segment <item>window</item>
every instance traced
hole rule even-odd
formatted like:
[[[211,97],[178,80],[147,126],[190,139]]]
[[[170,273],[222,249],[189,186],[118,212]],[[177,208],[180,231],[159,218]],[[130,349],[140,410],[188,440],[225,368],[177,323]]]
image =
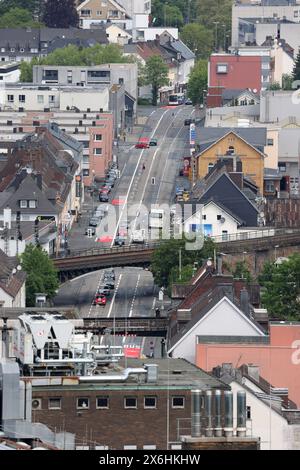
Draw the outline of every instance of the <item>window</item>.
[[[268,138],[267,141],[267,145],[269,146],[273,146],[274,144],[274,139],[270,138]]]
[[[124,450],[137,450],[137,446],[135,445],[124,445]]]
[[[25,103],[25,95],[19,95],[19,102]]]
[[[101,396],[103,397],[97,397],[96,400],[96,408],[99,409],[108,409],[109,407],[109,398],[105,396]]]
[[[94,141],[102,141],[102,134],[94,134]]]
[[[83,176],[87,177],[88,175],[89,177],[89,169],[83,169]]]
[[[53,409],[51,410],[57,409],[61,409],[61,398],[49,398],[48,405],[48,409]]]
[[[2,47],[1,50],[1,52],[5,52],[6,50],[6,49]]]
[[[77,398],[77,409],[88,409],[89,407],[89,398]]]
[[[214,167],[214,163],[210,162],[208,165],[208,172],[210,172],[210,170]]]
[[[91,16],[91,10],[87,9],[82,9],[80,13],[81,13],[82,16]]]
[[[31,48],[30,51],[32,53],[38,53],[38,48]]]
[[[206,214],[202,215],[202,219],[205,220],[206,220],[206,215],[204,215]]]
[[[252,407],[248,406],[247,405],[246,410],[247,419],[251,419],[251,408]]]
[[[182,396],[175,396],[173,397],[172,398],[172,408],[184,408],[185,402],[185,398]]]
[[[137,398],[133,397],[125,397],[124,400],[124,408],[129,409],[137,409]]]
[[[37,95],[37,101],[39,104],[43,104],[44,102],[44,96],[42,95]]]
[[[35,200],[29,200],[29,208],[36,208],[37,206],[37,201]]]
[[[157,398],[154,396],[147,396],[149,397],[144,397],[144,408],[151,409],[155,409],[157,406]]]
[[[72,70],[68,70],[67,73],[67,81],[68,83],[72,83],[73,75]]]
[[[286,172],[286,163],[278,163],[278,167],[280,172]]]
[[[7,95],[8,102],[14,102],[14,95]]]
[[[28,206],[28,201],[26,200],[20,200],[20,208],[27,208]]]
[[[219,213],[217,216],[217,220],[221,220],[221,216],[222,217]]]
[[[228,239],[228,232],[227,230],[223,230],[222,233],[222,240],[225,241]]]
[[[272,194],[275,190],[274,182],[270,181],[267,181],[265,185],[265,188],[266,192],[271,192]]]
[[[96,14],[97,16],[101,16],[102,15],[102,11],[97,11]]]
[[[10,52],[15,52],[15,48],[10,48]]]
[[[156,450],[156,445],[144,445],[143,448],[145,450]]]
[[[227,64],[217,64],[217,73],[220,74],[226,74],[227,72],[228,67]]]
[[[54,103],[55,99],[55,96],[53,95],[49,95],[49,103]]]
[[[98,70],[89,70],[88,73],[88,78],[102,78],[104,77],[109,78],[110,76],[110,71]]]
[[[294,18],[298,18],[298,10],[295,10],[294,13]]]
[[[58,81],[58,70],[45,70],[44,73],[44,80],[49,81]]]
[[[102,155],[102,148],[94,148],[94,153],[93,151],[94,155]]]

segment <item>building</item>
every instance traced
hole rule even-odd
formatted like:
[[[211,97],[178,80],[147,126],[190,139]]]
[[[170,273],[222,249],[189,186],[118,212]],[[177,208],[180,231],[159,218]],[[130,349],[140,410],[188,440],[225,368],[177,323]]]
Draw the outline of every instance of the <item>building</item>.
[[[263,339],[240,336],[234,337],[232,335],[218,336],[198,336],[196,340],[196,364],[208,371],[223,363],[230,363],[239,366],[241,358],[243,364],[254,364],[259,367],[260,375],[274,387],[288,389],[288,393],[291,400],[299,407],[300,400],[299,387],[299,383],[300,377],[298,372],[299,368],[299,324],[296,322],[281,322],[271,321],[269,325],[269,335]]]
[[[85,0],[77,6],[77,10],[79,17],[79,21],[80,27],[84,29],[88,29],[97,25],[105,23],[112,23],[110,22],[120,23],[124,22],[128,17],[126,10],[122,7],[120,3],[113,0],[109,0],[100,2],[96,0]]]
[[[0,60],[10,62],[30,61],[34,57],[44,57],[57,48],[65,47],[69,44],[73,44],[84,47],[88,47],[97,44],[106,44],[108,43],[104,27],[87,31],[71,27],[66,29],[57,28],[10,28],[0,29]]]
[[[275,24],[277,29],[277,23],[281,20],[286,22],[286,27],[290,28],[290,22],[295,23],[300,23],[300,8],[298,0],[260,0],[256,2],[252,2],[248,0],[239,0],[234,3],[232,9],[232,37],[231,42],[232,46],[237,47],[245,40],[245,29],[247,32],[247,27],[244,24],[248,22],[257,24],[261,22]],[[251,34],[254,29],[248,28],[250,37],[246,37],[248,41],[251,40]],[[280,36],[287,40],[282,31]],[[269,30],[267,36],[275,30]]]
[[[121,46],[123,46],[132,40],[132,35],[121,27],[116,24],[108,24],[106,28],[106,33],[109,43],[117,44]]]
[[[22,271],[19,261],[16,257],[11,257],[6,254],[1,248],[0,251],[0,307],[6,307],[4,308],[15,307],[25,307],[26,303],[25,294],[25,287],[26,275],[24,271]]]
[[[129,121],[135,118],[138,93],[138,68],[136,63],[124,63],[118,64],[114,63],[112,64],[104,64],[96,66],[87,67],[53,66],[34,66],[33,71],[33,83],[36,85],[43,85],[47,84],[52,85],[79,87],[85,87],[85,91],[90,87],[105,87],[109,88],[115,85],[120,85],[124,86],[125,98],[126,103],[123,103],[123,108],[117,110],[118,114],[123,114],[123,126],[127,115]],[[107,110],[107,105],[99,105],[105,110]],[[89,105],[91,110],[95,110],[95,106]],[[81,110],[86,109],[81,106],[77,106]],[[108,109],[112,110],[112,105],[110,104]]]
[[[222,364],[222,366],[215,368],[213,372],[216,376],[226,383],[229,384],[233,393],[233,422],[237,423],[237,415],[236,398],[239,392],[245,393],[246,397],[246,421],[247,435],[260,436],[261,450],[299,450],[300,411],[289,398],[287,389],[274,387],[260,376],[260,371],[258,366],[251,364],[244,365],[235,369],[233,364]]]
[[[222,95],[225,90],[240,89],[249,89],[255,94],[259,93],[261,89],[266,87],[270,82],[270,56],[256,53],[256,55],[248,54],[248,47],[245,55],[241,55],[239,51],[231,54],[226,53],[211,54],[208,66],[208,91],[206,101],[208,107],[220,106],[222,102]]]
[[[11,83],[18,82],[20,76],[19,63],[13,62],[7,62],[1,61],[0,64],[0,81],[3,83]]]
[[[218,160],[229,158],[233,159],[233,171],[237,170],[238,161],[242,162],[241,163],[243,175],[250,177],[263,195],[264,159],[265,159],[264,148],[266,144],[266,129],[262,128],[238,128],[234,129],[222,128],[211,128],[209,127],[200,133],[198,140],[199,150],[195,157],[196,173],[198,179],[203,179],[208,173],[211,168],[216,164]]]

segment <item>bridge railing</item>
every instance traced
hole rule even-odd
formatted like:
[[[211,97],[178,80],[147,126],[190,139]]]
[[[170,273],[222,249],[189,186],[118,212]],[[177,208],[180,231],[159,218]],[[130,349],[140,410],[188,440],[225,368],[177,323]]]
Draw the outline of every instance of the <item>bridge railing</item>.
[[[268,229],[264,229],[247,231],[243,231],[231,234],[226,234],[219,236],[211,237],[215,243],[219,243],[234,242],[248,240],[263,239],[267,237],[273,237],[287,235],[291,235],[296,233],[300,233],[300,229],[286,229],[288,228],[280,229],[270,228]]]

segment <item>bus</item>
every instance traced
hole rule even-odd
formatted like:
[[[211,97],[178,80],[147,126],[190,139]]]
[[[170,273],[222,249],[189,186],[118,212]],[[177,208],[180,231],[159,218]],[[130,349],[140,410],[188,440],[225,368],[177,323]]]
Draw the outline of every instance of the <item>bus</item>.
[[[184,103],[185,96],[184,93],[177,93],[169,96],[169,105],[171,106],[175,106],[180,105]]]

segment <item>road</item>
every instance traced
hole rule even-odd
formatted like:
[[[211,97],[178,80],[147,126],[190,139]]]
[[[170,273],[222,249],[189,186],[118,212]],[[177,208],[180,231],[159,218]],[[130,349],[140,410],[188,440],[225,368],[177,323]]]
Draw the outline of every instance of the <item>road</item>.
[[[151,316],[155,316],[155,308],[157,304],[158,290],[154,284],[152,274],[148,271],[138,268],[119,268],[115,270],[115,290],[111,294],[105,307],[91,305],[96,292],[102,283],[104,271],[102,270],[87,274],[69,281],[61,286],[58,294],[54,300],[54,305],[58,307],[73,305],[76,298],[76,305],[81,317],[85,318],[108,317],[112,318],[116,317]],[[155,354],[160,355],[160,338],[146,338],[131,336],[123,337],[113,336],[113,345],[128,346],[136,348],[142,348],[144,356],[150,354],[150,343],[152,340],[155,350]]]
[[[142,150],[134,148],[134,143],[124,146],[120,159],[121,176],[111,194],[111,201],[122,201],[127,203],[129,210],[132,204],[139,208],[144,205],[149,209],[152,204],[174,204],[175,185],[189,186],[187,178],[179,177],[179,169],[183,163],[183,157],[189,155],[189,126],[184,126],[184,120],[192,116],[194,112],[192,106],[184,106],[159,108],[151,112],[141,133],[142,137],[152,137],[157,139],[157,146]],[[55,301],[56,306],[74,304],[74,299],[82,317],[94,317],[101,316],[114,318],[120,316],[154,316],[158,294],[151,273],[139,268],[115,269],[116,277],[115,289],[112,293],[105,307],[91,305],[93,299],[103,279],[103,271],[94,272],[68,282],[62,286]],[[113,336],[113,344],[126,346],[140,347],[145,355],[149,355],[153,349],[155,357],[161,357],[161,338],[119,337]],[[119,229],[118,225],[105,243],[96,243],[94,239],[89,240],[82,235],[88,222],[88,214],[84,214],[80,225],[73,230],[70,240],[75,249],[82,249],[85,243],[86,248],[94,246],[112,246]],[[117,206],[118,210],[117,222],[121,220],[124,215],[124,206]],[[129,223],[136,219],[136,211],[129,218]],[[91,200],[87,200],[86,205],[91,208]]]

